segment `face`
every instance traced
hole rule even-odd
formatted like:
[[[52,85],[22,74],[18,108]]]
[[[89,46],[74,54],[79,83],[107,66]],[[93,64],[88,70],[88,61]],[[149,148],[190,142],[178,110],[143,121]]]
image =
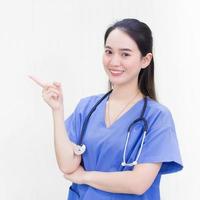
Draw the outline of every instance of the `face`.
[[[137,46],[136,42],[127,34],[121,30],[117,29],[114,29],[109,35],[106,42],[103,57],[103,62],[104,68],[107,74],[109,79],[113,85],[119,85],[132,83],[136,81],[137,81],[139,73],[141,69],[147,67],[150,62],[151,55],[147,55],[146,57],[142,57],[141,53]],[[150,58],[149,62],[146,62],[149,60],[146,58]]]

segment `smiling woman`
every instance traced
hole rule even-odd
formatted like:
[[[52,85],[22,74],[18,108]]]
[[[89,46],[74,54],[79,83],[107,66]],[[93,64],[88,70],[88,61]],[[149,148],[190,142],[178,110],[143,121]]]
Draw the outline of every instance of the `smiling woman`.
[[[104,68],[111,86],[106,94],[101,94],[89,96],[81,99],[73,113],[65,120],[65,127],[70,140],[78,147],[81,153],[79,155],[75,149],[73,154],[81,156],[81,163],[74,169],[72,173],[65,173],[64,177],[73,182],[69,189],[68,200],[81,199],[85,200],[96,199],[115,199],[160,200],[160,191],[159,187],[162,174],[172,173],[183,169],[175,127],[171,113],[168,108],[157,101],[154,83],[154,64],[152,48],[153,44],[153,40],[150,28],[146,24],[135,19],[123,19],[110,26],[106,31],[104,38],[104,45],[103,62]]]

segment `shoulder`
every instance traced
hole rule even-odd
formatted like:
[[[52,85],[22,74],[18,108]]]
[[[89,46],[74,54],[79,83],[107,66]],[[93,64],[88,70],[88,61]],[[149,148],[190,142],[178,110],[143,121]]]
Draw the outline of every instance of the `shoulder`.
[[[101,100],[101,96],[102,98],[104,94],[102,93],[98,94],[94,94],[89,96],[82,97],[79,102],[83,105],[92,105],[96,103],[100,98]]]
[[[156,113],[159,112],[165,113],[169,113],[170,111],[169,107],[168,107],[165,105],[157,101],[150,98],[151,97],[146,97],[148,98],[148,104],[147,106],[149,110]]]
[[[104,93],[99,93],[101,94],[95,94],[88,96],[82,97],[79,101],[77,107],[80,113],[81,112],[88,112],[98,101],[99,100],[103,97]]]
[[[173,124],[173,119],[172,114],[168,106],[165,105],[154,100],[149,97],[146,98],[148,98],[147,111],[146,115],[149,120],[151,124],[154,124],[154,122],[158,122],[163,124],[166,123],[164,124],[170,123],[168,124]]]

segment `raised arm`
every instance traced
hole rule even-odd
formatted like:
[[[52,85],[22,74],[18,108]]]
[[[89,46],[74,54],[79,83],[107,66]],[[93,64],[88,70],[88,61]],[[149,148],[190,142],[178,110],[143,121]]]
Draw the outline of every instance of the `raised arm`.
[[[56,157],[59,168],[63,173],[70,173],[76,170],[79,165],[80,165],[81,159],[81,155],[75,155],[73,150],[76,145],[72,142],[69,140],[68,135],[66,132],[64,124],[64,115],[63,96],[62,91],[61,84],[57,82],[55,82],[52,84],[46,83],[32,76],[29,76],[33,81],[43,88],[42,93],[43,98],[46,103],[51,107],[52,111],[53,118],[54,132],[54,144]]]

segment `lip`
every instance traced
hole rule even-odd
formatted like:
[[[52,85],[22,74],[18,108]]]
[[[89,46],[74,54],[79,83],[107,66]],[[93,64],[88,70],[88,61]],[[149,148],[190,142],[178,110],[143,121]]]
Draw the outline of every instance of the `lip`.
[[[121,70],[109,69],[109,70],[113,77],[114,76],[121,76],[124,72],[126,70]]]

